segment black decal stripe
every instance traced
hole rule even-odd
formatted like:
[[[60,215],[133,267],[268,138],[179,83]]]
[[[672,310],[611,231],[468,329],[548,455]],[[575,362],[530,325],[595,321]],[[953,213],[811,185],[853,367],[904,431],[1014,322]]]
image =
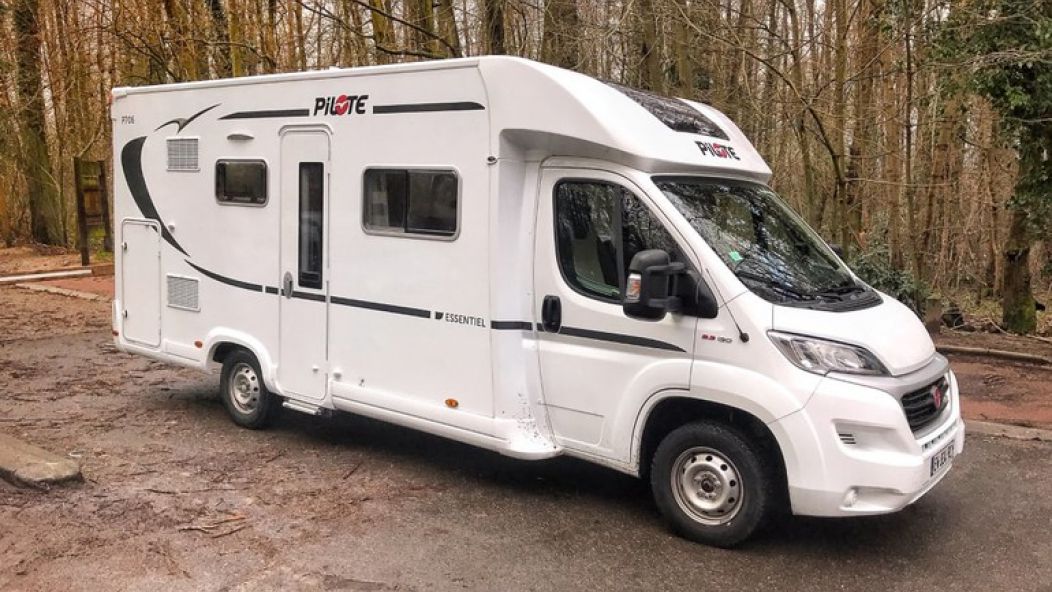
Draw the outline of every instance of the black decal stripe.
[[[199,272],[208,277],[221,283],[232,286],[252,291],[259,292],[263,292],[263,286],[258,284],[251,283],[233,279],[207,270],[187,260],[186,263]]]
[[[263,110],[235,112],[218,118],[222,120],[245,119],[271,118],[290,117],[304,117],[309,115],[309,109],[279,109],[275,110]]]
[[[656,340],[629,335],[610,333],[564,326],[556,334],[610,342],[686,353],[684,349],[672,344]],[[491,327],[495,330],[521,330],[528,331],[534,329],[534,324],[524,321],[491,321]],[[538,323],[535,329],[541,333],[545,332],[542,324]]]
[[[278,288],[276,287],[270,286],[266,286],[264,290],[266,294],[272,294],[276,295],[280,292]]]
[[[195,119],[218,106],[220,104],[216,104],[202,110],[187,118],[178,118],[170,120],[162,124],[155,129],[155,132],[166,126],[172,124],[177,124],[177,133],[180,132]]]
[[[530,322],[520,321],[503,321],[495,320],[491,322],[491,328],[495,330],[532,330],[534,325]]]
[[[142,167],[142,149],[147,136],[143,136],[129,141],[123,148],[121,152],[121,163],[126,183],[132,196],[142,215],[158,222],[163,239],[184,255],[189,256],[169,232],[167,227],[160,217],[150,195],[143,176]]]
[[[300,299],[320,302],[324,302],[326,298],[324,294],[310,293],[293,290],[292,297]]]
[[[431,318],[431,311],[422,309],[360,300],[333,296],[330,301],[334,304],[397,314],[421,318]]]
[[[558,332],[558,334],[623,344],[644,347],[687,353],[686,351],[678,346],[657,340],[634,336],[596,331],[585,329],[563,326]]]
[[[454,111],[461,111],[484,110],[484,106],[478,103],[472,102],[447,102],[443,103],[426,103],[383,105],[378,105],[373,107],[373,114],[389,114],[412,113]]]

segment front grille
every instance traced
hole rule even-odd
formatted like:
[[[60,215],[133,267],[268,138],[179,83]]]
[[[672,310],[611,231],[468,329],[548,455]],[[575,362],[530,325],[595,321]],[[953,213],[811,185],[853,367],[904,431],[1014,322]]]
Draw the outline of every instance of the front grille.
[[[935,420],[949,403],[949,384],[947,379],[945,377],[921,389],[908,393],[901,398],[901,403],[910,428],[914,431],[920,430]]]

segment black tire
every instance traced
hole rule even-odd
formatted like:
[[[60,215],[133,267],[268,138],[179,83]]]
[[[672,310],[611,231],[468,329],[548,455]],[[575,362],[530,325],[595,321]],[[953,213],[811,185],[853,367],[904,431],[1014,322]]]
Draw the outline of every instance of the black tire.
[[[259,364],[254,355],[245,350],[237,350],[227,355],[223,362],[220,385],[220,393],[222,401],[234,423],[249,429],[261,429],[267,427],[277,415],[281,407],[281,398],[267,391]]]
[[[776,472],[761,450],[734,428],[717,422],[702,420],[683,425],[669,433],[660,443],[652,460],[650,478],[652,491],[656,504],[672,530],[685,538],[708,545],[725,548],[733,547],[743,542],[765,524],[777,502]]]

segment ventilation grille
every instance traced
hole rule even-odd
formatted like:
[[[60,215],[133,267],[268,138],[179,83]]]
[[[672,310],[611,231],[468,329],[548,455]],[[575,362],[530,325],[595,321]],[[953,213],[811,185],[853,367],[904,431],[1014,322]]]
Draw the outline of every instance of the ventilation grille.
[[[850,433],[838,433],[839,438],[844,444],[849,445],[855,445],[857,442],[854,434]]]
[[[168,306],[174,308],[195,311],[199,311],[198,287],[199,283],[197,279],[171,275],[167,275],[167,296]]]
[[[925,427],[938,418],[947,405],[949,397],[949,383],[945,377],[928,386],[902,396],[901,403],[910,427],[915,432]]]
[[[171,138],[167,140],[167,167],[169,171],[198,171],[198,138]]]

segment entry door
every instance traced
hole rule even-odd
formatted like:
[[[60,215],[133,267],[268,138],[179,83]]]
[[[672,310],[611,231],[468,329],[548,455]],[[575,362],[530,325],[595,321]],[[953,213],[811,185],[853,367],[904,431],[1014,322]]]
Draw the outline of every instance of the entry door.
[[[161,317],[160,228],[154,221],[134,220],[124,220],[121,226],[122,241],[121,268],[122,287],[121,300],[123,320],[122,327],[124,339],[143,345],[155,347],[160,345]]]
[[[542,173],[535,248],[535,321],[545,329],[539,333],[539,353],[544,397],[557,439],[565,446],[601,453],[612,448],[611,428],[628,397],[638,402],[659,390],[688,386],[697,318],[671,313],[660,321],[637,320],[624,315],[621,302],[630,257],[641,250],[661,248],[678,258],[681,251],[655,211],[631,182],[620,176],[603,171],[546,169]]]
[[[328,254],[328,218],[330,139],[327,133],[319,131],[286,131],[281,138],[280,191],[281,206],[280,355],[278,362],[278,383],[284,395],[309,400],[321,400],[326,395],[327,373],[327,317],[329,273]]]

